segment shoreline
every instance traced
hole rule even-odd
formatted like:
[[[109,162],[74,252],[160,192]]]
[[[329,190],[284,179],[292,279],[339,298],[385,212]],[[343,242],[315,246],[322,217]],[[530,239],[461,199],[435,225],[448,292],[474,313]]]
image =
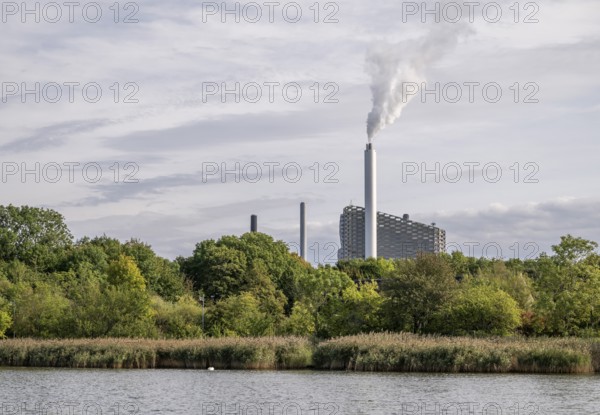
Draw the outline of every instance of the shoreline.
[[[213,366],[217,370],[305,370],[422,373],[524,373],[589,374],[600,373],[600,339],[564,338],[487,338],[422,336],[405,333],[375,333],[375,334],[351,336],[316,342],[300,337],[216,338],[185,340],[125,339],[121,338],[52,340],[18,339],[0,340],[0,367],[108,369],[206,369]]]

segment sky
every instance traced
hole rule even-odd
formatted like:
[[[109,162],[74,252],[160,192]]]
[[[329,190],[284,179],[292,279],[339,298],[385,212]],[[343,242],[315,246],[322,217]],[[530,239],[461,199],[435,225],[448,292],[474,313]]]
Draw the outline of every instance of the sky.
[[[476,257],[530,258],[549,251],[567,233],[600,242],[600,76],[600,3],[596,0],[568,0],[476,2],[470,9],[462,2],[392,2],[388,1],[206,2],[188,0],[112,2],[26,2],[1,2],[0,30],[0,85],[0,204],[27,205],[55,209],[62,214],[75,237],[106,235],[123,240],[139,238],[164,257],[190,256],[197,242],[249,231],[251,213],[258,215],[259,229],[298,250],[300,201],[307,204],[309,260],[315,263],[334,263],[339,245],[339,215],[347,204],[364,206],[363,153],[367,139],[366,120],[372,106],[370,54],[375,50],[385,59],[420,59],[422,80],[399,118],[377,134],[379,211],[435,224],[446,230],[448,248]],[[412,84],[391,83],[391,88],[412,88]]]

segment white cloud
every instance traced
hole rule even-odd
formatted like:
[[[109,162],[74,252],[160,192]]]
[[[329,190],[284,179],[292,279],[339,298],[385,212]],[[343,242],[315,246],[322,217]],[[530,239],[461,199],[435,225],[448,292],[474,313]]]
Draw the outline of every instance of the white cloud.
[[[99,162],[106,168],[115,162],[137,162],[139,185],[118,185],[105,180],[96,186],[85,181],[23,184],[13,178],[2,184],[0,202],[55,207],[65,215],[77,235],[110,233],[120,237],[140,236],[165,255],[190,254],[194,242],[208,237],[245,232],[250,213],[260,213],[262,228],[283,239],[295,239],[298,202],[308,201],[314,239],[338,242],[337,223],[341,209],[351,201],[362,205],[362,152],[365,140],[365,119],[371,105],[365,65],[365,49],[376,41],[391,43],[421,36],[429,27],[417,21],[402,23],[402,3],[350,1],[339,3],[338,23],[314,24],[308,7],[315,2],[301,2],[306,18],[300,23],[222,23],[216,18],[204,24],[198,1],[140,2],[139,23],[127,25],[104,19],[99,23],[43,24],[12,22],[0,25],[0,52],[5,58],[0,69],[1,82],[98,82],[104,89],[100,103],[21,103],[15,97],[0,103],[0,156],[2,163]],[[600,56],[600,28],[595,21],[600,6],[594,0],[554,1],[540,3],[539,24],[515,24],[509,19],[493,25],[479,19],[454,51],[426,71],[428,83],[496,82],[502,86],[503,101],[490,105],[479,95],[473,104],[462,101],[457,104],[411,101],[400,120],[377,137],[380,174],[380,210],[395,214],[409,213],[415,218],[447,228],[449,240],[527,240],[529,235],[546,248],[567,231],[598,239],[593,199],[600,168],[594,158],[600,147],[597,139]],[[198,176],[203,163],[297,162],[303,167],[304,179],[297,183],[202,183]],[[303,101],[292,105],[279,96],[274,103],[203,103],[202,82],[298,82],[303,84]],[[427,163],[499,163],[504,177],[496,184],[478,178],[475,183],[402,179],[402,162]],[[134,81],[140,87],[138,104],[114,104],[110,85]],[[539,104],[515,104],[510,86],[537,83]],[[325,82],[338,83],[337,104],[314,103],[310,84],[319,83],[321,102],[329,91],[322,91]],[[336,163],[338,183],[322,183],[327,162]],[[536,163],[538,183],[524,183],[525,163]],[[316,162],[320,171],[318,183],[310,179]],[[518,163],[519,179],[515,184],[514,165]],[[506,11],[513,2],[501,1]]]

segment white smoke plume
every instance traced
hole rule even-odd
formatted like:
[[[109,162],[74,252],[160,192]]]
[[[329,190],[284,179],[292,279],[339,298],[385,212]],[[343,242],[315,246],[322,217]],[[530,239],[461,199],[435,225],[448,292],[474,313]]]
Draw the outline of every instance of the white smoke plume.
[[[372,79],[371,87],[373,106],[367,118],[367,134],[370,143],[376,134],[389,125],[393,124],[400,116],[404,108],[416,94],[407,94],[406,83],[415,83],[420,84],[426,81],[425,72],[426,68],[455,47],[461,34],[465,32],[465,25],[458,23],[439,23],[433,25],[429,31],[422,37],[416,40],[405,41],[394,44],[376,44],[367,52],[367,70]]]

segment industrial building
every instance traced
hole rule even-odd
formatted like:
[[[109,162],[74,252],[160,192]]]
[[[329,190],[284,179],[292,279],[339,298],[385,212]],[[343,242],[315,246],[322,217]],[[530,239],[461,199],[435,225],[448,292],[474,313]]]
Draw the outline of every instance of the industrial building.
[[[419,252],[440,253],[445,251],[446,239],[445,231],[437,227],[433,224],[429,225],[411,221],[408,214],[400,217],[380,212],[377,212],[376,230],[377,240],[377,256],[389,259],[400,258],[414,258]],[[365,208],[350,205],[344,208],[343,212],[340,217],[340,236],[341,248],[338,252],[338,260],[365,258]]]

